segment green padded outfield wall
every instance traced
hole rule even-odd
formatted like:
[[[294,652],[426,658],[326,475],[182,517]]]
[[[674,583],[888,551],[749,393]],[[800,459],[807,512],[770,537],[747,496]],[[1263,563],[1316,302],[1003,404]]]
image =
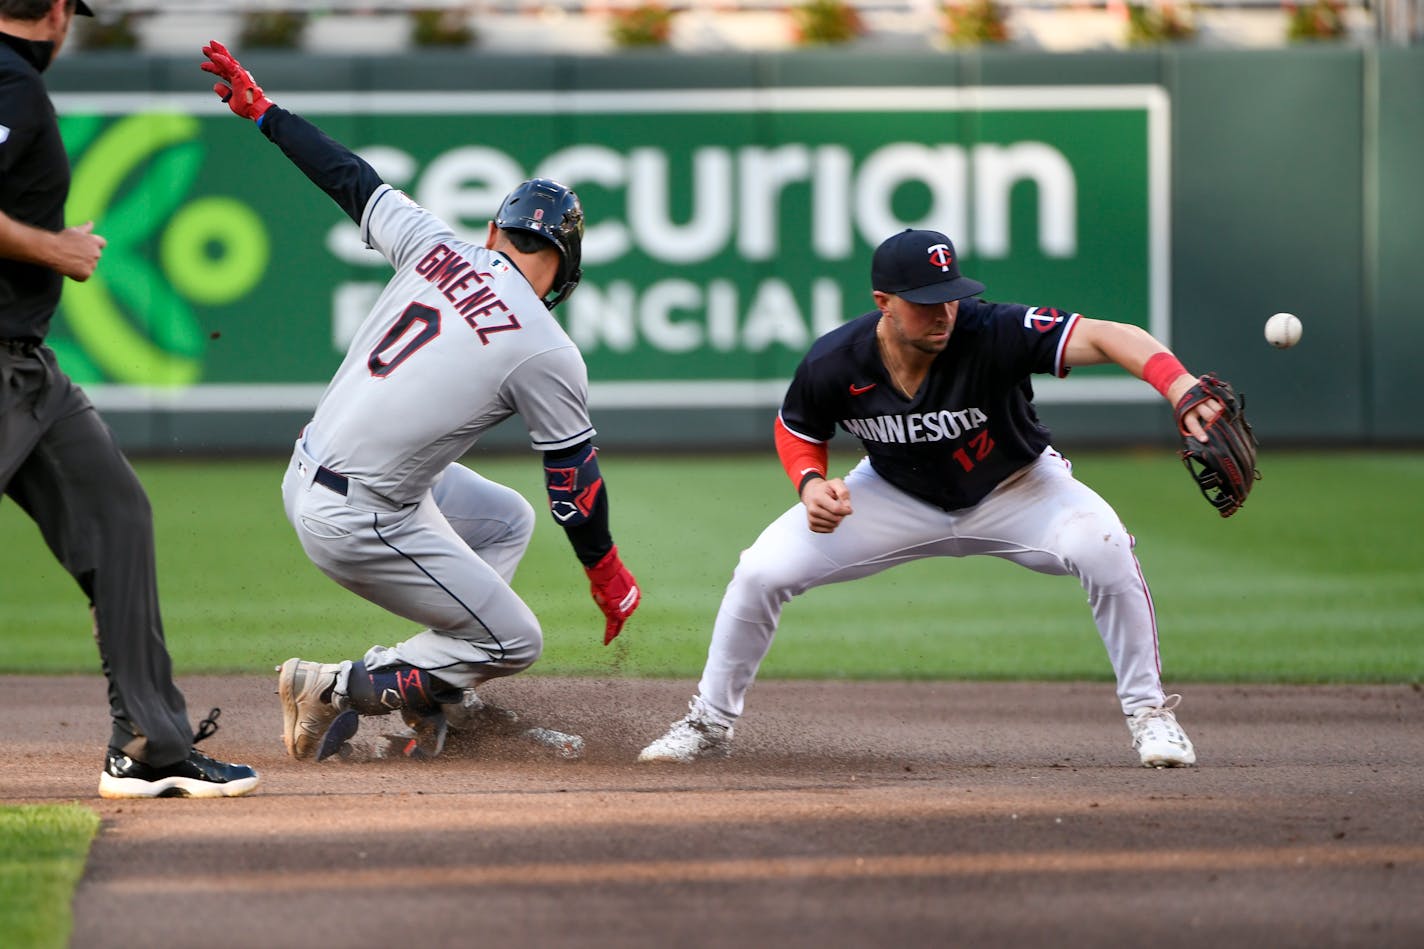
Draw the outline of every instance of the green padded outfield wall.
[[[1410,408],[1417,400],[1424,352],[1424,306],[1420,306],[1424,280],[1424,100],[1424,50],[1389,50],[1381,53],[1367,99],[1366,124],[1374,149],[1367,152],[1366,226],[1367,322],[1365,356],[1367,387],[1360,397],[1368,408],[1367,431],[1378,440],[1419,440],[1424,431],[1424,414]]]
[[[937,227],[954,237],[964,270],[989,285],[988,295],[1140,324],[1170,343],[1192,370],[1215,370],[1248,394],[1253,420],[1265,444],[1401,444],[1424,438],[1424,419],[1403,407],[1424,336],[1413,313],[1424,202],[1424,51],[1315,47],[1258,52],[1183,50],[1073,55],[1020,53],[873,55],[852,50],[727,56],[503,57],[483,52],[317,59],[262,52],[243,57],[271,95],[365,155],[386,178],[469,234],[480,236],[506,190],[533,173],[561,178],[580,190],[588,217],[584,284],[559,314],[589,361],[595,417],[604,444],[659,449],[769,446],[770,422],[795,362],[815,335],[868,309],[868,255],[878,240],[904,226]],[[152,451],[284,450],[389,272],[383,258],[361,245],[354,225],[253,128],[216,102],[194,60],[68,55],[50,73],[74,172],[69,221],[93,220],[110,242],[95,279],[68,286],[52,339],[65,367],[91,391],[128,448]],[[1097,368],[1037,384],[1042,413],[1065,445],[1170,441],[1168,410],[1148,387],[1111,368]],[[1304,320],[1304,341],[1292,351],[1273,351],[1261,336],[1266,317],[1284,309]],[[486,439],[495,448],[526,443],[515,420]]]

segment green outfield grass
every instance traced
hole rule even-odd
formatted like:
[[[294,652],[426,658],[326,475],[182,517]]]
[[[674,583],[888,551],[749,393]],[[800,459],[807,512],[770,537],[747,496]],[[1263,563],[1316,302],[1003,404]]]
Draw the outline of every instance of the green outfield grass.
[[[1241,514],[1223,521],[1207,506],[1170,450],[1075,454],[1076,473],[1113,503],[1134,535],[1158,608],[1164,669],[1168,681],[1417,682],[1424,678],[1424,457],[1417,453],[1268,453],[1260,460],[1265,477]],[[616,540],[645,591],[644,604],[614,647],[601,647],[601,621],[562,531],[545,515],[515,584],[544,622],[547,651],[532,673],[696,677],[716,608],[738,554],[794,496],[774,456],[638,457],[606,452],[600,457],[611,495]],[[178,673],[265,672],[290,655],[327,660],[357,656],[372,642],[394,642],[415,630],[327,581],[305,558],[282,514],[278,488],[285,458],[224,462],[150,461],[136,465],[154,503],[167,637]],[[847,585],[815,590],[789,605],[763,677],[1110,679],[1110,671],[1077,582],[984,558],[919,562]],[[13,502],[0,505],[0,598],[4,612],[0,672],[98,672],[85,602]],[[467,458],[481,473],[519,489],[542,511],[544,500],[539,459],[533,455]]]

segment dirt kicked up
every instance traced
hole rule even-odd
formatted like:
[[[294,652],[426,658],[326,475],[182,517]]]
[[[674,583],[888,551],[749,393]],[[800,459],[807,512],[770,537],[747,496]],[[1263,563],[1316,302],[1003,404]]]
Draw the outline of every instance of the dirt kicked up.
[[[104,819],[75,899],[74,947],[577,947],[1104,946],[1424,946],[1424,695],[1415,687],[1184,686],[1179,718],[1197,746],[1199,767],[1165,772],[1139,768],[1109,684],[758,682],[729,759],[686,766],[634,764],[638,750],[684,712],[692,682],[524,676],[488,685],[483,695],[531,725],[583,736],[582,756],[572,760],[513,729],[459,735],[436,762],[356,756],[315,764],[284,757],[273,677],[183,678],[194,716],[220,705],[222,730],[202,747],[259,769],[264,783],[252,797],[224,800],[103,801],[96,791],[107,729],[102,678],[0,678],[4,730],[0,798],[11,803],[82,801]],[[379,737],[381,722],[364,721],[362,737]]]

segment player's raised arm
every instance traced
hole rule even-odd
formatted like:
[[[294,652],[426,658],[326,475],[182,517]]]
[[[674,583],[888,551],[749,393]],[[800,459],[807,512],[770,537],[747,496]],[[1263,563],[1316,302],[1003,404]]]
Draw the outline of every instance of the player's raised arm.
[[[641,594],[635,579],[622,562],[609,530],[607,491],[597,463],[597,453],[590,441],[584,441],[571,448],[544,453],[546,487],[553,517],[566,532],[577,556],[590,580],[592,597],[606,616],[604,645],[608,645],[619,633],[640,602]]]
[[[261,130],[306,176],[323,190],[359,225],[370,196],[384,183],[373,168],[348,148],[332,139],[308,121],[275,105],[250,74],[220,42],[212,41],[201,50],[208,61],[201,64],[201,68],[223,80],[214,84],[213,90],[237,116],[255,121]]]

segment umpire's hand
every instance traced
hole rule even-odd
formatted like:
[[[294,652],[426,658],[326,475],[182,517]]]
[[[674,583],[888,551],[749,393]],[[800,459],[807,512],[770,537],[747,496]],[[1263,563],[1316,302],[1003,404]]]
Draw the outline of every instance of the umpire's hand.
[[[86,281],[95,270],[107,241],[104,237],[93,233],[94,225],[92,221],[77,227],[70,227],[56,233],[50,263],[52,268],[63,275],[80,282]]]

